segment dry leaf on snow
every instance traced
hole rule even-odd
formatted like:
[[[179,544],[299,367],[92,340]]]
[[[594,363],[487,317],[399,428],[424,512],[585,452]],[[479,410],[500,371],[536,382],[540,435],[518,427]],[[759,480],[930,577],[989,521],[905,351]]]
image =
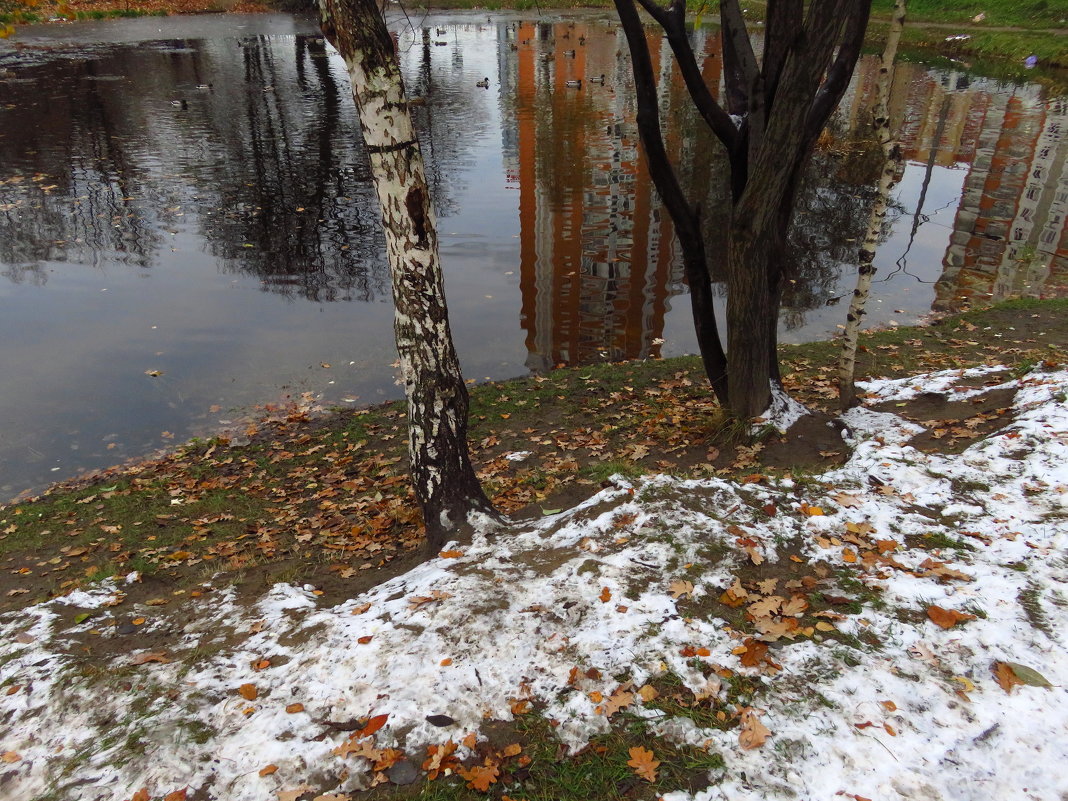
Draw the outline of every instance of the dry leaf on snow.
[[[278,801],[296,801],[302,795],[312,789],[310,785],[305,784],[291,790],[277,791],[277,797]]]
[[[739,732],[739,742],[742,748],[748,750],[762,746],[771,732],[761,722],[756,711],[750,707],[744,707],[740,712],[741,726]]]
[[[684,595],[688,596],[692,598],[694,589],[693,583],[689,581],[681,579],[675,579],[669,583],[669,590],[673,598],[677,600]]]
[[[1017,663],[1005,661],[996,661],[992,667],[993,673],[997,682],[1006,693],[1010,693],[1015,685],[1024,685],[1051,688],[1051,683],[1037,671],[1024,665]]]
[[[976,619],[975,615],[964,613],[954,610],[947,610],[935,605],[931,605],[926,609],[929,619],[937,625],[944,629],[950,629],[959,623],[970,620]]]

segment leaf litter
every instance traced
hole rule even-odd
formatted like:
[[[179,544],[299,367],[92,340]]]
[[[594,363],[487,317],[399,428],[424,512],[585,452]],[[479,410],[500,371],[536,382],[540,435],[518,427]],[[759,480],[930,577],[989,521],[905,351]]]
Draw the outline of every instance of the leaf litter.
[[[857,797],[966,799],[976,786],[987,796],[1045,800],[1068,792],[1068,779],[1043,767],[1068,756],[1065,643],[1031,623],[1020,592],[1039,598],[1049,632],[1065,631],[1068,620],[1062,593],[1068,500],[1068,372],[1038,368],[1017,380],[1012,419],[955,454],[925,453],[908,444],[920,427],[889,412],[860,408],[846,414],[853,451],[845,465],[818,476],[742,480],[621,479],[564,513],[478,533],[459,559],[434,559],[338,605],[326,605],[311,586],[277,584],[252,604],[219,590],[167,648],[136,664],[117,659],[114,678],[80,674],[64,608],[103,610],[122,590],[113,580],[0,618],[0,685],[18,690],[0,695],[5,796],[20,801],[48,792],[72,799],[223,792],[232,801],[311,794],[344,796],[390,781],[402,764],[439,779],[452,772],[480,793],[513,776],[519,756],[486,747],[484,722],[534,714],[547,719],[565,752],[576,753],[625,715],[644,722],[659,739],[719,753],[726,765],[706,790],[664,792],[665,801]],[[192,663],[179,657],[207,631],[226,625],[242,636]],[[630,752],[628,766],[646,781],[660,774],[655,740]],[[868,383],[868,399],[894,403],[921,381]],[[147,756],[123,750],[126,736],[137,731]],[[951,389],[966,372],[933,375],[932,382]],[[929,615],[935,607],[960,618],[948,629]],[[173,609],[163,605],[144,626],[164,626]],[[427,720],[441,714],[455,721],[446,731]],[[551,549],[561,556],[548,565],[532,557]],[[962,541],[972,549],[919,545]]]

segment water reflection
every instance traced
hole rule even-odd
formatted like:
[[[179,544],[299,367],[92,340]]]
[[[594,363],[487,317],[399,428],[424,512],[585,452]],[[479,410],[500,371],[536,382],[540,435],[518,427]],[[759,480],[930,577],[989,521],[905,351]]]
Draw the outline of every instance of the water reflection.
[[[321,395],[326,403],[394,396],[388,279],[383,243],[344,69],[309,22],[267,16],[208,20],[139,21],[21,33],[22,51],[0,43],[0,346],[0,369],[9,379],[0,388],[0,497],[212,428],[235,406],[273,399],[283,387]],[[534,19],[520,15],[449,14],[395,25],[409,93],[422,99],[415,112],[438,214],[457,344],[469,376],[509,377],[530,369],[692,351],[689,304],[672,302],[685,289],[671,228],[645,172],[623,39],[606,14]],[[903,64],[892,107],[905,139],[907,159],[876,262],[880,278],[870,322],[907,321],[976,297],[1056,293],[1067,286],[1065,101],[1037,86],[1005,84],[960,73]],[[866,58],[831,131],[821,142],[799,200],[782,322],[784,342],[828,336],[844,314],[834,303],[853,289],[854,253],[868,218],[880,155],[865,126],[878,61]],[[701,200],[712,253],[723,225],[726,170],[720,152],[696,117],[660,35],[650,30],[650,47],[662,80],[661,113],[688,192]],[[708,28],[693,34],[708,82],[718,86],[721,61],[717,33]],[[100,44],[91,32],[129,41]]]

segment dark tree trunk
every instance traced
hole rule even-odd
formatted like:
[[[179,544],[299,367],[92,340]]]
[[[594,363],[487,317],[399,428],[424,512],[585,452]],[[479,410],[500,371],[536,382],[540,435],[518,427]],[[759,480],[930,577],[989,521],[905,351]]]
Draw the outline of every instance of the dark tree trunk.
[[[464,524],[473,510],[497,516],[483,492],[470,461],[467,443],[468,395],[452,340],[445,299],[436,231],[420,148],[414,131],[392,40],[374,0],[319,0],[323,33],[345,59],[385,228],[395,307],[395,334],[408,406],[409,454],[413,485],[422,508],[429,547],[435,550]]]
[[[728,296],[727,309],[726,388],[713,387],[721,401],[726,398],[733,416],[745,419],[761,414],[770,405],[772,384],[778,381],[777,326],[786,257],[786,240],[800,176],[818,136],[846,88],[860,52],[872,0],[768,0],[762,63],[751,43],[738,0],[720,0],[726,107],[719,104],[703,80],[685,27],[686,0],[669,0],[666,6],[654,0],[614,0],[630,46],[637,88],[639,131],[650,162],[650,172],[674,222],[685,252],[697,253],[698,247],[689,241],[696,212],[681,194],[663,144],[648,50],[634,3],[640,4],[664,30],[693,103],[708,126],[726,148],[731,169],[732,208],[727,229],[725,261]],[[710,360],[698,321],[699,342],[707,366]],[[708,344],[713,359],[720,359],[722,343]],[[694,298],[694,314],[702,313],[703,303]]]

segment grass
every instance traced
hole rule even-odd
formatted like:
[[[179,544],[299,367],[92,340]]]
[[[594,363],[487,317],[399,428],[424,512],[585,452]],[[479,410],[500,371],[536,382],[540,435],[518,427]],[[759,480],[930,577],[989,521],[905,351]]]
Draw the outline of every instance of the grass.
[[[158,581],[194,584],[213,572],[254,575],[258,586],[271,579],[262,570],[282,570],[326,586],[325,578],[378,567],[415,548],[420,540],[419,520],[406,479],[405,414],[400,402],[333,414],[312,421],[296,411],[286,419],[264,422],[250,444],[237,448],[220,439],[190,443],[160,460],[113,473],[87,484],[60,485],[38,499],[0,507],[0,610],[14,608],[98,579],[135,570]],[[731,469],[733,455],[746,447],[741,429],[723,424],[722,412],[711,399],[697,357],[575,368],[472,388],[470,439],[477,469],[499,507],[508,513],[527,508],[561,508],[589,495],[614,472],[629,476],[665,469],[680,475],[707,475],[713,449],[723,452],[713,469],[743,476],[761,470],[786,468],[800,479],[827,466],[766,462],[762,451],[744,468]],[[1032,364],[1060,353],[1068,341],[1068,300],[1015,301],[950,317],[928,327],[876,331],[862,336],[857,375],[900,375],[1000,361]],[[833,405],[836,343],[824,342],[781,348],[784,383],[795,396],[816,409]],[[531,451],[529,459],[513,463],[502,458],[510,449]],[[926,547],[966,548],[962,543],[930,543]]]

